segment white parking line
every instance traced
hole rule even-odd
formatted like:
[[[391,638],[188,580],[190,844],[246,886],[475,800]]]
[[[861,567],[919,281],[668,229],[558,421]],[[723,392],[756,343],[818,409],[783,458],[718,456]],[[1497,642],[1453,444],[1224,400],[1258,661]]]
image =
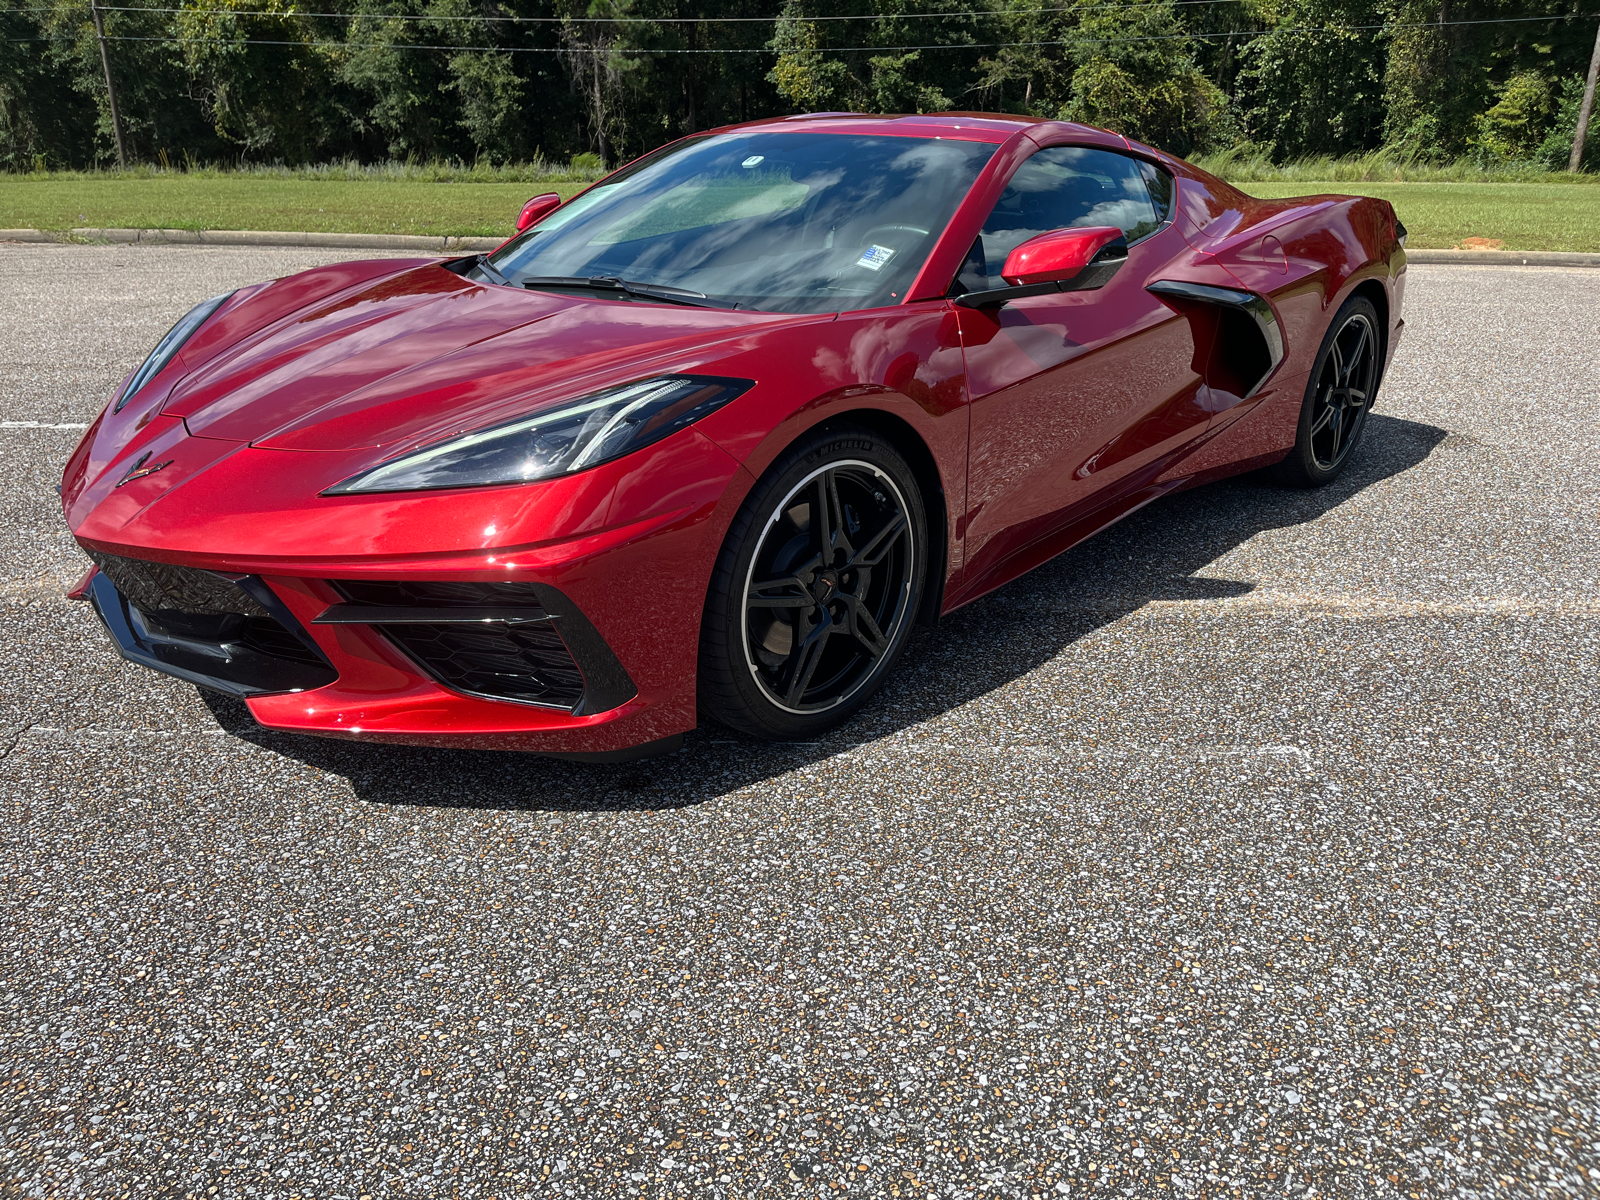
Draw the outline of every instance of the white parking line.
[[[88,423],[48,423],[29,421],[0,421],[0,429],[42,429],[65,430],[84,430],[88,428]]]

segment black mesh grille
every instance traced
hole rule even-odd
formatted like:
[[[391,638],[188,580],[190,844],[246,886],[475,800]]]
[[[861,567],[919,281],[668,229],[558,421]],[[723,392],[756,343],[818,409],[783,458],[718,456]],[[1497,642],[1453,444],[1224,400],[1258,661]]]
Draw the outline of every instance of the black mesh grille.
[[[294,620],[258,579],[93,552],[91,556],[109,590],[95,594],[96,602],[124,653],[139,661],[199,683],[239,695],[312,689],[333,682],[338,674],[301,633]]]
[[[438,681],[454,690],[484,697],[572,709],[584,698],[585,679],[557,628],[558,623],[507,623],[500,621],[429,624],[383,624],[381,609],[515,609],[542,610],[540,585],[514,582],[374,581],[339,580],[333,585],[354,604],[375,609],[370,621]]]
[[[271,619],[266,609],[226,577],[210,571],[149,561],[132,559],[96,552],[89,552],[97,567],[129,602],[146,614],[167,610],[179,613],[204,614],[232,613]]]
[[[383,632],[443,683],[455,690],[485,696],[569,708],[575,707],[583,693],[583,678],[556,630],[548,624],[511,626],[487,623],[385,626]]]
[[[278,622],[270,618],[247,618],[240,639],[241,643],[263,654],[291,661],[320,666],[325,666],[323,658],[295,635]]]

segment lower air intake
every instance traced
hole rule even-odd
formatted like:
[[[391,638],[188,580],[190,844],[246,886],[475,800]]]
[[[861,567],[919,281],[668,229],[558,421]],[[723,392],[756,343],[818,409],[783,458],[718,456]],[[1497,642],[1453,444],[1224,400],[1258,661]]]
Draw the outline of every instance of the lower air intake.
[[[98,571],[90,585],[90,597],[124,657],[210,689],[241,696],[310,690],[332,683],[338,675],[294,618],[261,579],[92,552]]]
[[[584,692],[584,680],[556,629],[549,625],[502,625],[486,624],[384,625],[385,634],[447,687],[472,695],[570,709],[576,707]]]
[[[333,584],[351,603],[336,609],[338,622],[373,625],[437,681],[453,690],[478,697],[578,711],[586,700],[605,699],[606,662],[582,668],[574,651],[599,638],[559,591],[546,585],[520,582],[341,580]],[[599,658],[616,662],[602,642]],[[331,612],[318,620],[335,619]],[[578,648],[568,643],[576,636]]]

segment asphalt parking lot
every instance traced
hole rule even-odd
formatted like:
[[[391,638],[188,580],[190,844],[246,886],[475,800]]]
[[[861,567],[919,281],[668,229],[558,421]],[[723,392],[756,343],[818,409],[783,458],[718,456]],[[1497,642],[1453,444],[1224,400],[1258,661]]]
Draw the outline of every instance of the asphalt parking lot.
[[[120,662],[88,609],[61,597],[86,564],[63,527],[54,484],[81,427],[178,314],[206,294],[329,259],[312,251],[2,246],[0,605],[0,1196],[518,1197],[525,1196],[1589,1196],[1600,1194],[1596,700],[1600,695],[1600,271],[1419,266],[1410,273],[1407,340],[1353,468],[1329,490],[1292,494],[1246,479],[1171,497],[920,637],[895,681],[859,720],[821,744],[769,748],[704,729],[671,759],[601,768],[520,756],[365,747],[269,734],[236,705]]]

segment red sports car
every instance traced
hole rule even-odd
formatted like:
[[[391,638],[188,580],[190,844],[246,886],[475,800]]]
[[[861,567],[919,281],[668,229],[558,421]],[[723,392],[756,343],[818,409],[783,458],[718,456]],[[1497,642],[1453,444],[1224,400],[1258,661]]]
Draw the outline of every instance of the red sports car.
[[[746,124],[680,140],[613,173],[568,202],[536,197],[512,239],[488,256],[339,263],[212,298],[188,313],[124,382],[65,467],[66,519],[96,565],[74,593],[91,599],[125,658],[243,699],[263,726],[318,735],[617,759],[670,748],[706,717],[762,738],[806,738],[849,717],[884,682],[916,623],[932,623],[1167,492],[1269,465],[1286,484],[1325,484],[1348,463],[1399,335],[1405,234],[1387,201],[1331,196],[1260,202],[1170,156],[1101,129],[1001,115],[874,116],[823,114]]]

